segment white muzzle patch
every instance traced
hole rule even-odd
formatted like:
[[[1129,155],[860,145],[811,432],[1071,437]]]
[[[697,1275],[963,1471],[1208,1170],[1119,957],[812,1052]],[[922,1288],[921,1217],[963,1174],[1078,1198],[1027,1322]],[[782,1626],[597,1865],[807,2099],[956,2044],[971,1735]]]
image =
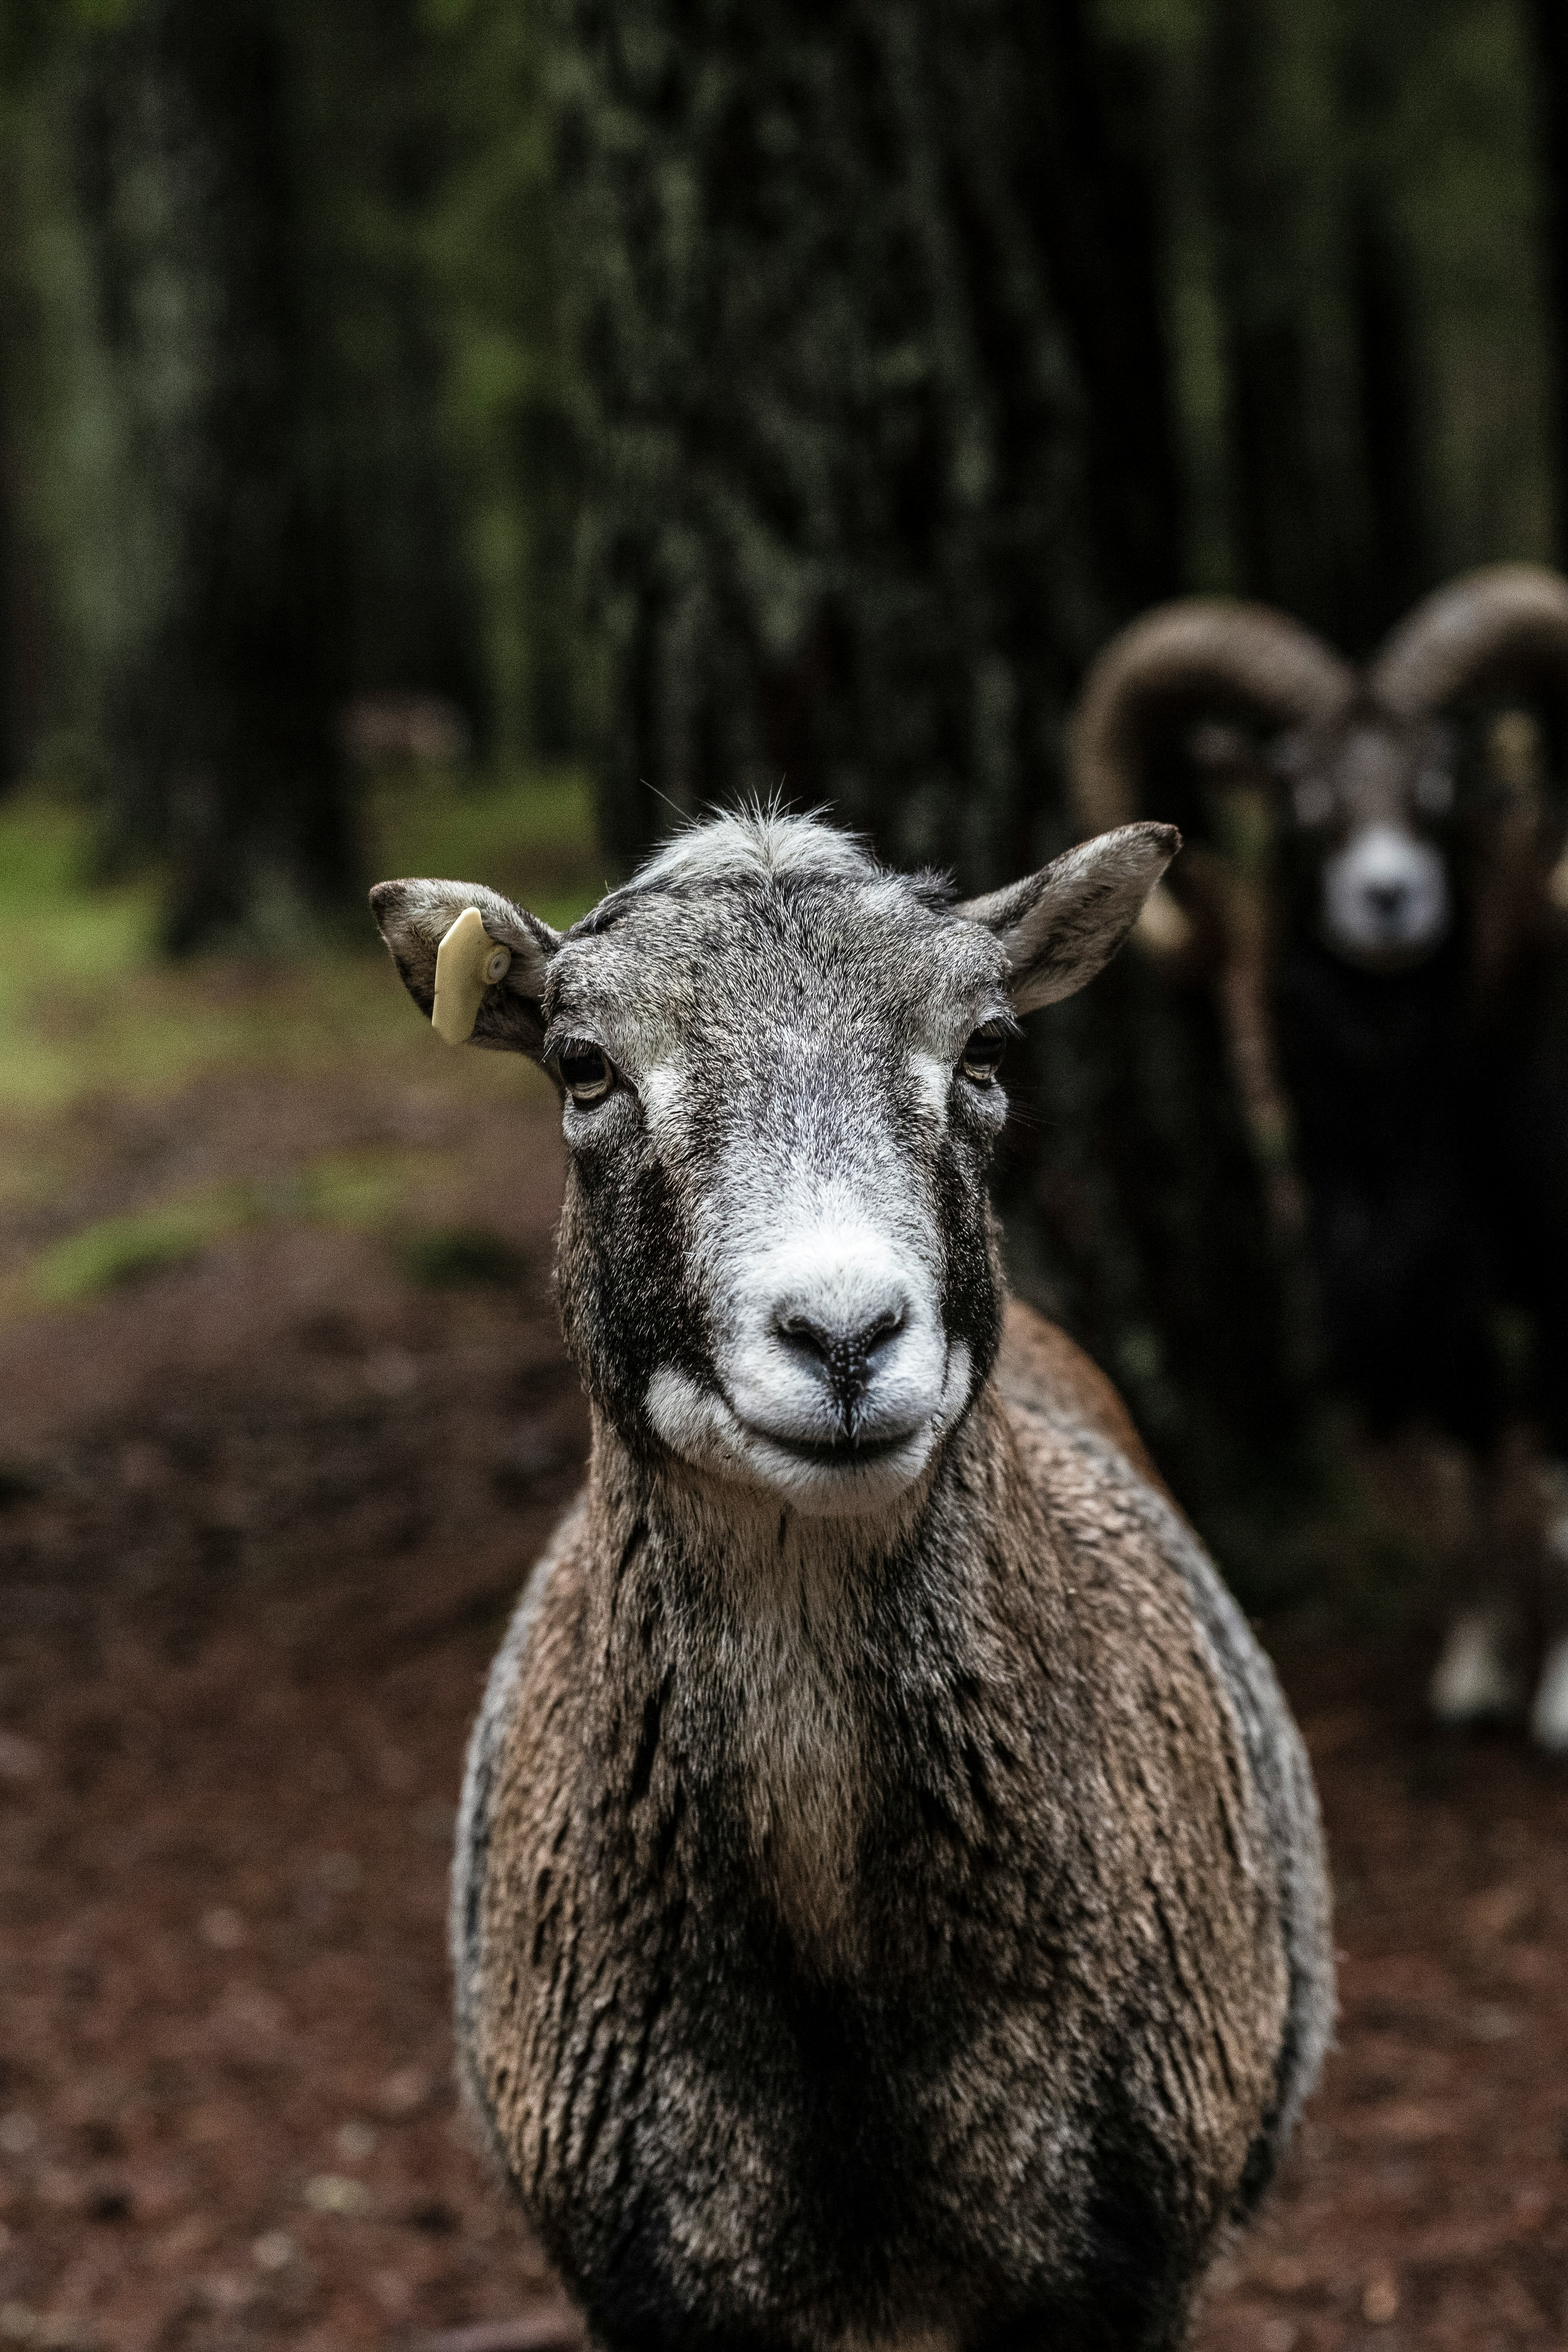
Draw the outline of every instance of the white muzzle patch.
[[[967,1347],[946,1340],[934,1272],[922,1257],[901,1250],[893,1235],[866,1222],[809,1223],[731,1263],[728,1311],[714,1349],[715,1389],[666,1368],[650,1381],[647,1408],[656,1431],[671,1450],[694,1465],[761,1486],[809,1514],[850,1513],[881,1507],[916,1479],[967,1402],[972,1365]]]
[[[1324,866],[1322,909],[1324,930],[1331,947],[1357,961],[1406,960],[1435,950],[1447,931],[1450,909],[1447,870],[1438,851],[1400,825],[1382,822],[1361,829]]]

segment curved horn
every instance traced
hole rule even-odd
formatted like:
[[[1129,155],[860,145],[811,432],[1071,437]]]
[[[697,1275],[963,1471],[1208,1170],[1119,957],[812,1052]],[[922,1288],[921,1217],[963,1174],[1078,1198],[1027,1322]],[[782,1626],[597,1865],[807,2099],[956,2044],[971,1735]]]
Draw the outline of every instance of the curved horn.
[[[1069,784],[1080,817],[1099,832],[1139,817],[1138,773],[1154,728],[1184,711],[1237,704],[1279,726],[1327,719],[1352,698],[1357,682],[1352,667],[1299,623],[1267,606],[1226,599],[1191,598],[1157,607],[1128,626],[1103,649],[1090,667],[1079,698],[1069,744]]]
[[[1428,595],[1393,630],[1367,676],[1370,692],[1387,710],[1409,718],[1434,713],[1464,693],[1521,673],[1554,673],[1562,688],[1568,688],[1568,580],[1543,566],[1503,562],[1473,571]]]

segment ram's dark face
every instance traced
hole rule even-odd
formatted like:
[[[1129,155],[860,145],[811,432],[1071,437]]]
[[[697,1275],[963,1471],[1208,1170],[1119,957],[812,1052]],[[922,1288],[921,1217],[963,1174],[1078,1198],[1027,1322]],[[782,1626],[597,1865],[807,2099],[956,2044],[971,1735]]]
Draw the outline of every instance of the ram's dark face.
[[[1396,720],[1363,703],[1331,727],[1286,738],[1277,755],[1295,859],[1312,875],[1318,928],[1326,945],[1345,960],[1371,969],[1399,970],[1422,961],[1443,942],[1453,919],[1448,840],[1456,796],[1454,737],[1441,722]]]
[[[747,1484],[814,1513],[874,1507],[918,1480],[992,1363],[1001,1304],[985,1172],[1006,1112],[1000,1064],[1019,1013],[1079,986],[1121,941],[1176,844],[1168,828],[1141,825],[1090,845],[996,898],[959,908],[941,884],[884,873],[847,837],[809,820],[724,819],[691,832],[562,939],[489,895],[454,885],[387,884],[374,895],[378,917],[411,989],[424,1003],[432,947],[469,904],[482,919],[481,950],[500,941],[513,958],[479,1001],[479,1040],[530,1050],[558,1080],[570,1165],[561,1236],[561,1292],[567,1339],[593,1397],[629,1439],[708,1476]]]

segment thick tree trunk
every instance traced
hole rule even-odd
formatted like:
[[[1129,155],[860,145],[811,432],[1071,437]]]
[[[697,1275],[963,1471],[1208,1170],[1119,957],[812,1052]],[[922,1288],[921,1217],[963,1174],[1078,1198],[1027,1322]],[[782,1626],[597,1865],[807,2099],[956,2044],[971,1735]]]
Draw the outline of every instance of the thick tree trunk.
[[[1243,593],[1277,604],[1330,635],[1337,623],[1336,500],[1323,479],[1311,360],[1311,285],[1306,246],[1307,189],[1302,142],[1291,109],[1289,0],[1218,0],[1211,19],[1207,82],[1209,160],[1226,391],[1230,503],[1237,584]]]
[[[1061,0],[1059,5],[1019,11],[1016,26],[1033,122],[1018,163],[1020,205],[1044,264],[1044,280],[1063,320],[1084,394],[1085,458],[1090,520],[1105,594],[1118,615],[1130,615],[1180,588],[1184,520],[1169,353],[1162,318],[1161,247],[1151,154],[1153,111],[1147,63],[1131,51],[1092,39],[1083,0]]]
[[[1351,261],[1359,395],[1358,418],[1365,492],[1365,556],[1342,601],[1342,640],[1347,651],[1364,656],[1434,583],[1436,573],[1425,473],[1418,366],[1409,283],[1378,191],[1366,189],[1352,212]]]
[[[834,806],[898,863],[940,862],[973,887],[1024,871],[1071,837],[1060,780],[1063,725],[1081,667],[1110,629],[1145,602],[1176,592],[1181,522],[1149,184],[1141,164],[1136,89],[1089,35],[1078,6],[942,8],[857,0],[829,13],[790,0],[677,8],[667,0],[559,0],[562,156],[584,396],[587,576],[608,676],[603,809],[611,847],[629,862],[679,815],[747,792]],[[1260,1198],[1210,1007],[1134,966],[1035,1029],[1003,1195],[1019,1280],[1062,1312],[1117,1374],[1190,1495],[1215,1495],[1242,1450],[1280,1434],[1291,1405]]]
[[[4,404],[4,383],[0,381],[0,792],[15,782],[22,770],[26,755],[19,688],[18,641],[20,616],[13,454],[6,436]]]
[[[441,278],[444,331],[450,361],[446,425],[471,493],[471,527],[486,583],[499,740],[514,753],[556,755],[581,751],[591,689],[584,673],[572,584],[576,513],[577,456],[573,386],[559,326],[559,279],[578,267],[571,238],[562,239],[552,184],[542,12],[507,0],[474,0],[459,14],[420,9],[429,59],[438,65],[444,169],[425,242]]]
[[[1386,148],[1414,28],[1368,11],[1346,18],[1331,47],[1321,17],[1282,0],[1218,0],[1211,22],[1206,73],[1208,184],[1226,379],[1228,489],[1236,587],[1300,617],[1351,654],[1366,655],[1414,598],[1433,585],[1412,287],[1394,224]]]
[[[1227,1043],[1215,998],[1205,986],[1176,991],[1134,946],[1084,993],[1032,1024],[1026,1086],[1016,1087],[998,1194],[1017,1286],[1070,1329],[1118,1381],[1167,1475],[1199,1517],[1228,1512],[1293,1470],[1307,1399],[1308,1347],[1293,1249],[1270,1226],[1258,1168],[1238,1115]]]
[[[282,49],[268,0],[152,0],[92,45],[78,127],[80,174],[98,267],[102,323],[123,430],[129,565],[137,607],[126,614],[101,699],[114,830],[123,846],[167,855],[174,877],[165,929],[178,951],[231,935],[269,938],[342,904],[356,877],[351,825],[335,733],[344,675],[343,576],[315,421],[322,405],[302,303],[300,235],[289,150]]]
[[[1568,8],[1563,0],[1531,0],[1530,13],[1538,71],[1540,121],[1542,266],[1547,302],[1551,357],[1550,473],[1554,497],[1553,538],[1557,564],[1568,569]]]
[[[332,291],[319,320],[329,341],[330,431],[344,529],[345,668],[352,691],[392,689],[437,694],[459,706],[481,741],[489,737],[491,697],[485,667],[483,621],[446,414],[447,359],[439,334],[441,295],[427,247],[434,192],[450,159],[437,53],[416,0],[336,0],[330,9],[283,11],[300,168],[296,180],[309,220],[308,268]]]
[[[29,731],[25,677],[28,667],[26,639],[29,635],[20,511],[20,465],[16,423],[18,405],[15,356],[21,325],[19,207],[14,159],[0,152],[0,792],[16,781],[26,766]],[[0,142],[11,128],[5,91],[0,89]]]
[[[1129,604],[1174,585],[1173,467],[1149,289],[1152,268],[1133,175],[1110,164],[1104,107],[1075,11],[978,8],[953,25],[935,10],[861,4],[829,15],[790,5],[677,14],[658,0],[606,7],[573,6],[563,152],[579,209],[577,320],[593,401],[591,563],[611,661],[606,824],[623,856],[647,845],[668,815],[738,787],[832,801],[905,857],[940,857],[975,879],[991,872],[1054,789],[1060,717],[1077,667]]]

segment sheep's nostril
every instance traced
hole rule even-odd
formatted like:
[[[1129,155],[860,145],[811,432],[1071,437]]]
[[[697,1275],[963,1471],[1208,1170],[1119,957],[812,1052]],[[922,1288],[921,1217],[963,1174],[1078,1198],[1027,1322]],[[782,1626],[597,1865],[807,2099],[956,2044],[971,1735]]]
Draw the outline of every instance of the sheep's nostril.
[[[902,1329],[906,1319],[903,1309],[889,1311],[868,1327],[863,1340],[864,1352],[868,1359],[872,1358]]]
[[[864,1395],[870,1383],[876,1356],[903,1327],[906,1318],[903,1307],[891,1308],[855,1328],[846,1328],[798,1313],[778,1318],[774,1327],[777,1335],[788,1345],[819,1363],[837,1402],[847,1414]]]

